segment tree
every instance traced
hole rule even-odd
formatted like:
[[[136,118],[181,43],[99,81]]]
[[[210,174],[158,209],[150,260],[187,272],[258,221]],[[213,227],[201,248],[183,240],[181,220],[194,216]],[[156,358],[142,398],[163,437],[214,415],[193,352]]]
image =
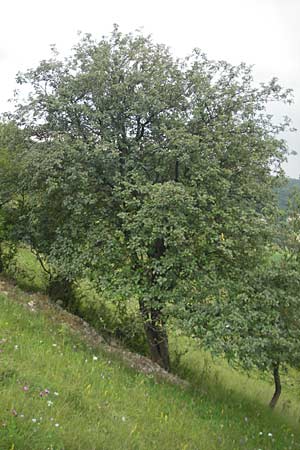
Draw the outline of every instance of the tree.
[[[47,292],[52,301],[61,301],[63,306],[76,313],[76,301],[74,289],[76,280],[76,275],[67,270],[57,267],[51,256],[52,247],[59,237],[59,230],[68,218],[68,209],[63,208],[65,186],[61,181],[59,186],[55,177],[52,183],[48,182],[54,174],[53,170],[59,162],[59,145],[55,143],[55,152],[51,152],[51,148],[43,143],[31,141],[27,151],[23,158],[23,163],[20,175],[19,185],[23,193],[22,204],[17,206],[14,224],[14,233],[22,243],[26,245],[36,257],[47,276]],[[69,179],[67,190],[72,189],[73,200],[75,193],[75,183],[73,187]],[[39,166],[39,172],[35,171]],[[72,163],[76,165],[74,159]],[[45,151],[49,151],[48,155]]]
[[[87,34],[75,48],[71,56],[61,61],[55,49],[51,60],[41,62],[38,67],[18,76],[18,82],[32,87],[28,100],[17,105],[15,117],[38,144],[28,158],[29,191],[34,184],[37,196],[44,198],[30,214],[38,229],[41,219],[39,213],[47,203],[50,209],[49,220],[57,222],[48,252],[49,260],[69,274],[87,274],[95,279],[99,287],[118,289],[138,299],[152,358],[166,369],[170,368],[166,324],[173,305],[187,301],[190,289],[209,273],[240,273],[257,260],[270,233],[267,217],[271,216],[274,203],[273,187],[281,173],[281,164],[287,152],[285,143],[275,136],[289,125],[287,121],[280,125],[274,125],[264,109],[271,100],[289,101],[289,91],[284,91],[275,80],[256,88],[252,80],[251,69],[244,64],[235,67],[223,61],[213,62],[198,50],[184,60],[175,59],[165,46],[154,44],[151,38],[137,34],[122,35],[116,27],[110,37],[97,41]],[[60,204],[60,208],[52,208],[53,202]]]
[[[8,263],[13,258],[15,251],[15,246],[17,238],[13,230],[13,224],[15,220],[17,203],[21,200],[22,195],[19,182],[20,180],[20,171],[22,164],[22,154],[25,150],[26,144],[25,134],[17,127],[15,123],[3,121],[0,124],[0,273],[4,270]]]
[[[182,325],[191,335],[201,340],[201,343],[216,354],[225,356],[231,364],[240,366],[247,370],[254,367],[263,372],[272,372],[274,381],[275,391],[270,403],[271,409],[276,406],[282,390],[280,375],[280,370],[287,370],[292,367],[299,369],[300,363],[299,341],[300,337],[300,202],[299,189],[294,189],[290,196],[288,209],[284,217],[279,217],[274,232],[273,240],[277,244],[266,247],[264,256],[257,267],[251,270],[244,271],[243,278],[207,278],[202,290],[195,293],[194,297],[190,297],[189,307],[182,315]]]
[[[290,192],[288,199],[288,204],[287,213],[285,217],[286,219],[285,225],[283,231],[283,235],[286,239],[283,239],[282,244],[298,262],[300,266],[300,185],[293,188]]]
[[[241,367],[247,371],[255,368],[262,372],[272,373],[275,387],[274,394],[270,402],[270,407],[274,409],[281,393],[280,370],[287,370],[291,367],[300,368],[299,340],[300,336],[300,275],[299,266],[289,253],[282,252],[280,256],[269,260],[252,270],[244,273],[244,278],[239,280],[206,280],[206,284],[203,290],[190,299],[189,308],[182,316],[181,326],[192,336],[198,339],[203,347],[207,348],[215,355],[224,356],[234,367]]]

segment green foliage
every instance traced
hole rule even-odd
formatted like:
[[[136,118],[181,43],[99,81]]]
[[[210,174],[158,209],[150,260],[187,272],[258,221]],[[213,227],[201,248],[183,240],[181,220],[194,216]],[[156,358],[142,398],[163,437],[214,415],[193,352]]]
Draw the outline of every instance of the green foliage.
[[[165,327],[168,317],[175,310],[173,306],[188,303],[191,289],[198,291],[209,273],[213,277],[243,277],[243,272],[257,264],[265,250],[266,242],[271,238],[275,204],[274,189],[281,175],[281,164],[287,153],[286,143],[275,136],[288,127],[289,121],[285,119],[281,125],[274,125],[266,111],[268,101],[290,101],[290,92],[282,89],[275,79],[255,88],[250,68],[243,64],[235,67],[223,61],[212,61],[196,49],[190,57],[181,60],[175,59],[165,46],[154,44],[151,38],[141,35],[121,34],[116,26],[111,35],[97,42],[90,36],[84,36],[67,59],[61,59],[55,51],[52,59],[40,63],[38,67],[18,76],[18,81],[32,89],[27,99],[17,106],[15,117],[31,138],[31,147],[26,156],[22,186],[27,195],[21,219],[24,240],[37,251],[56,274],[70,282],[85,275],[94,279],[100,292],[109,291],[138,299],[150,346],[157,361],[168,369],[167,344]]]
[[[14,260],[10,262],[7,268],[6,267],[5,275],[13,279],[17,286],[26,291],[46,293],[48,285],[49,279],[47,275],[42,269],[35,255],[26,247],[21,247],[19,246],[16,250],[16,252]]]
[[[285,238],[284,243],[290,253],[298,263],[298,267],[300,267],[300,187],[298,187],[293,190],[290,194],[288,205],[287,216],[286,223],[284,228]]]
[[[26,147],[25,133],[20,130],[13,122],[3,122],[0,122],[0,272],[6,269],[8,265],[13,259],[16,249],[15,245],[17,240],[14,230],[14,225],[16,222],[16,211],[19,197],[21,192],[19,183],[22,164],[22,154]]]
[[[116,340],[127,348],[142,355],[146,355],[149,353],[145,337],[142,320],[138,308],[138,303],[131,298],[127,298],[123,296],[117,297],[116,295],[113,297],[104,292],[100,296],[90,283],[83,279],[78,285],[76,290],[78,310],[78,314],[98,331],[103,336],[109,341],[112,339]]]
[[[293,261],[283,258],[278,262],[266,267],[261,267],[249,274],[244,274],[245,279],[243,284],[236,282],[234,286],[220,286],[213,296],[211,288],[205,298],[199,301],[189,321],[193,328],[195,335],[202,338],[204,343],[218,354],[224,354],[231,362],[240,364],[247,369],[254,367],[264,370],[270,370],[277,361],[283,364],[299,367],[300,358],[298,347],[300,317],[299,313],[300,297],[300,274]]]
[[[288,208],[289,197],[292,191],[296,188],[300,188],[300,181],[299,179],[295,179],[289,178],[285,184],[281,187],[276,189],[276,190],[278,197],[279,205],[282,210],[287,210]]]

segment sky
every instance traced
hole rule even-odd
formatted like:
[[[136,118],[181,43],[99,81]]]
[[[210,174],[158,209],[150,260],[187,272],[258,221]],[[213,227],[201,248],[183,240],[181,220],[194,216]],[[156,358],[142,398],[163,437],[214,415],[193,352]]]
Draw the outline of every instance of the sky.
[[[11,107],[7,100],[12,97],[15,86],[15,73],[37,66],[41,59],[47,59],[50,55],[50,44],[56,44],[59,51],[65,56],[78,40],[78,31],[91,33],[96,39],[110,33],[115,22],[123,33],[141,29],[147,34],[152,34],[154,41],[168,45],[176,56],[184,56],[190,53],[193,48],[197,47],[207,54],[210,59],[225,60],[233,64],[244,62],[254,66],[254,77],[257,82],[265,82],[276,76],[283,87],[294,89],[294,104],[288,107],[270,106],[276,122],[282,114],[292,118],[294,127],[299,131],[284,135],[290,149],[299,153],[295,156],[290,156],[285,168],[287,175],[298,179],[300,175],[300,30],[299,24],[300,12],[300,0],[187,0],[183,1],[167,0],[152,0],[148,2],[137,0],[42,0],[3,0],[1,7],[0,40],[0,112],[6,111]]]

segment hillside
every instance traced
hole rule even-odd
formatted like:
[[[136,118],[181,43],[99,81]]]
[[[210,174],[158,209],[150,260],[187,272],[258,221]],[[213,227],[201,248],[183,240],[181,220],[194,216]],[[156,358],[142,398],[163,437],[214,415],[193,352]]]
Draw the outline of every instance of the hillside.
[[[288,197],[291,191],[296,187],[300,189],[300,179],[297,179],[289,178],[287,184],[278,189],[278,197],[279,205],[281,209],[286,209],[288,205]]]
[[[300,444],[300,436],[297,431],[297,420],[284,416],[285,408],[280,412],[271,414],[262,404],[231,386],[221,388],[215,372],[211,371],[207,378],[203,369],[200,383],[189,386],[175,377],[170,376],[146,359],[130,353],[116,346],[109,346],[83,321],[50,304],[46,296],[24,293],[4,279],[0,279],[1,316],[0,321],[0,380],[1,418],[0,450],[93,449],[134,449],[138,450],[163,449],[193,450],[228,449],[297,449]],[[216,385],[213,390],[209,389],[210,384]],[[249,389],[253,391],[253,384],[249,383]]]

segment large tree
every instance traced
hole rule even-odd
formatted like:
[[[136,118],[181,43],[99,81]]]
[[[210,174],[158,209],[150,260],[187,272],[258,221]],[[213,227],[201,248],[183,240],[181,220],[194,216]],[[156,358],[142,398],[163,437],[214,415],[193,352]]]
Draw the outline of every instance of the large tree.
[[[41,218],[45,218],[45,204],[49,209],[48,220],[55,223],[47,256],[55,265],[73,276],[88,272],[97,282],[98,286],[112,287],[138,299],[152,358],[168,370],[169,360],[166,322],[174,304],[186,301],[191,290],[199,288],[201,278],[210,273],[239,274],[258,260],[270,233],[269,222],[274,204],[273,187],[281,172],[281,164],[286,154],[286,144],[276,136],[289,124],[274,125],[266,110],[268,101],[289,101],[289,92],[281,89],[276,80],[258,86],[254,85],[250,68],[243,64],[235,67],[223,61],[211,61],[198,50],[184,60],[175,59],[168,49],[139,34],[122,35],[116,27],[111,36],[98,42],[85,35],[67,59],[61,59],[55,50],[52,59],[40,63],[38,67],[18,76],[19,84],[29,84],[31,91],[28,98],[17,105],[15,117],[28,131],[34,142],[34,148],[28,156],[28,176],[24,182],[36,201],[29,220],[39,229]]]

